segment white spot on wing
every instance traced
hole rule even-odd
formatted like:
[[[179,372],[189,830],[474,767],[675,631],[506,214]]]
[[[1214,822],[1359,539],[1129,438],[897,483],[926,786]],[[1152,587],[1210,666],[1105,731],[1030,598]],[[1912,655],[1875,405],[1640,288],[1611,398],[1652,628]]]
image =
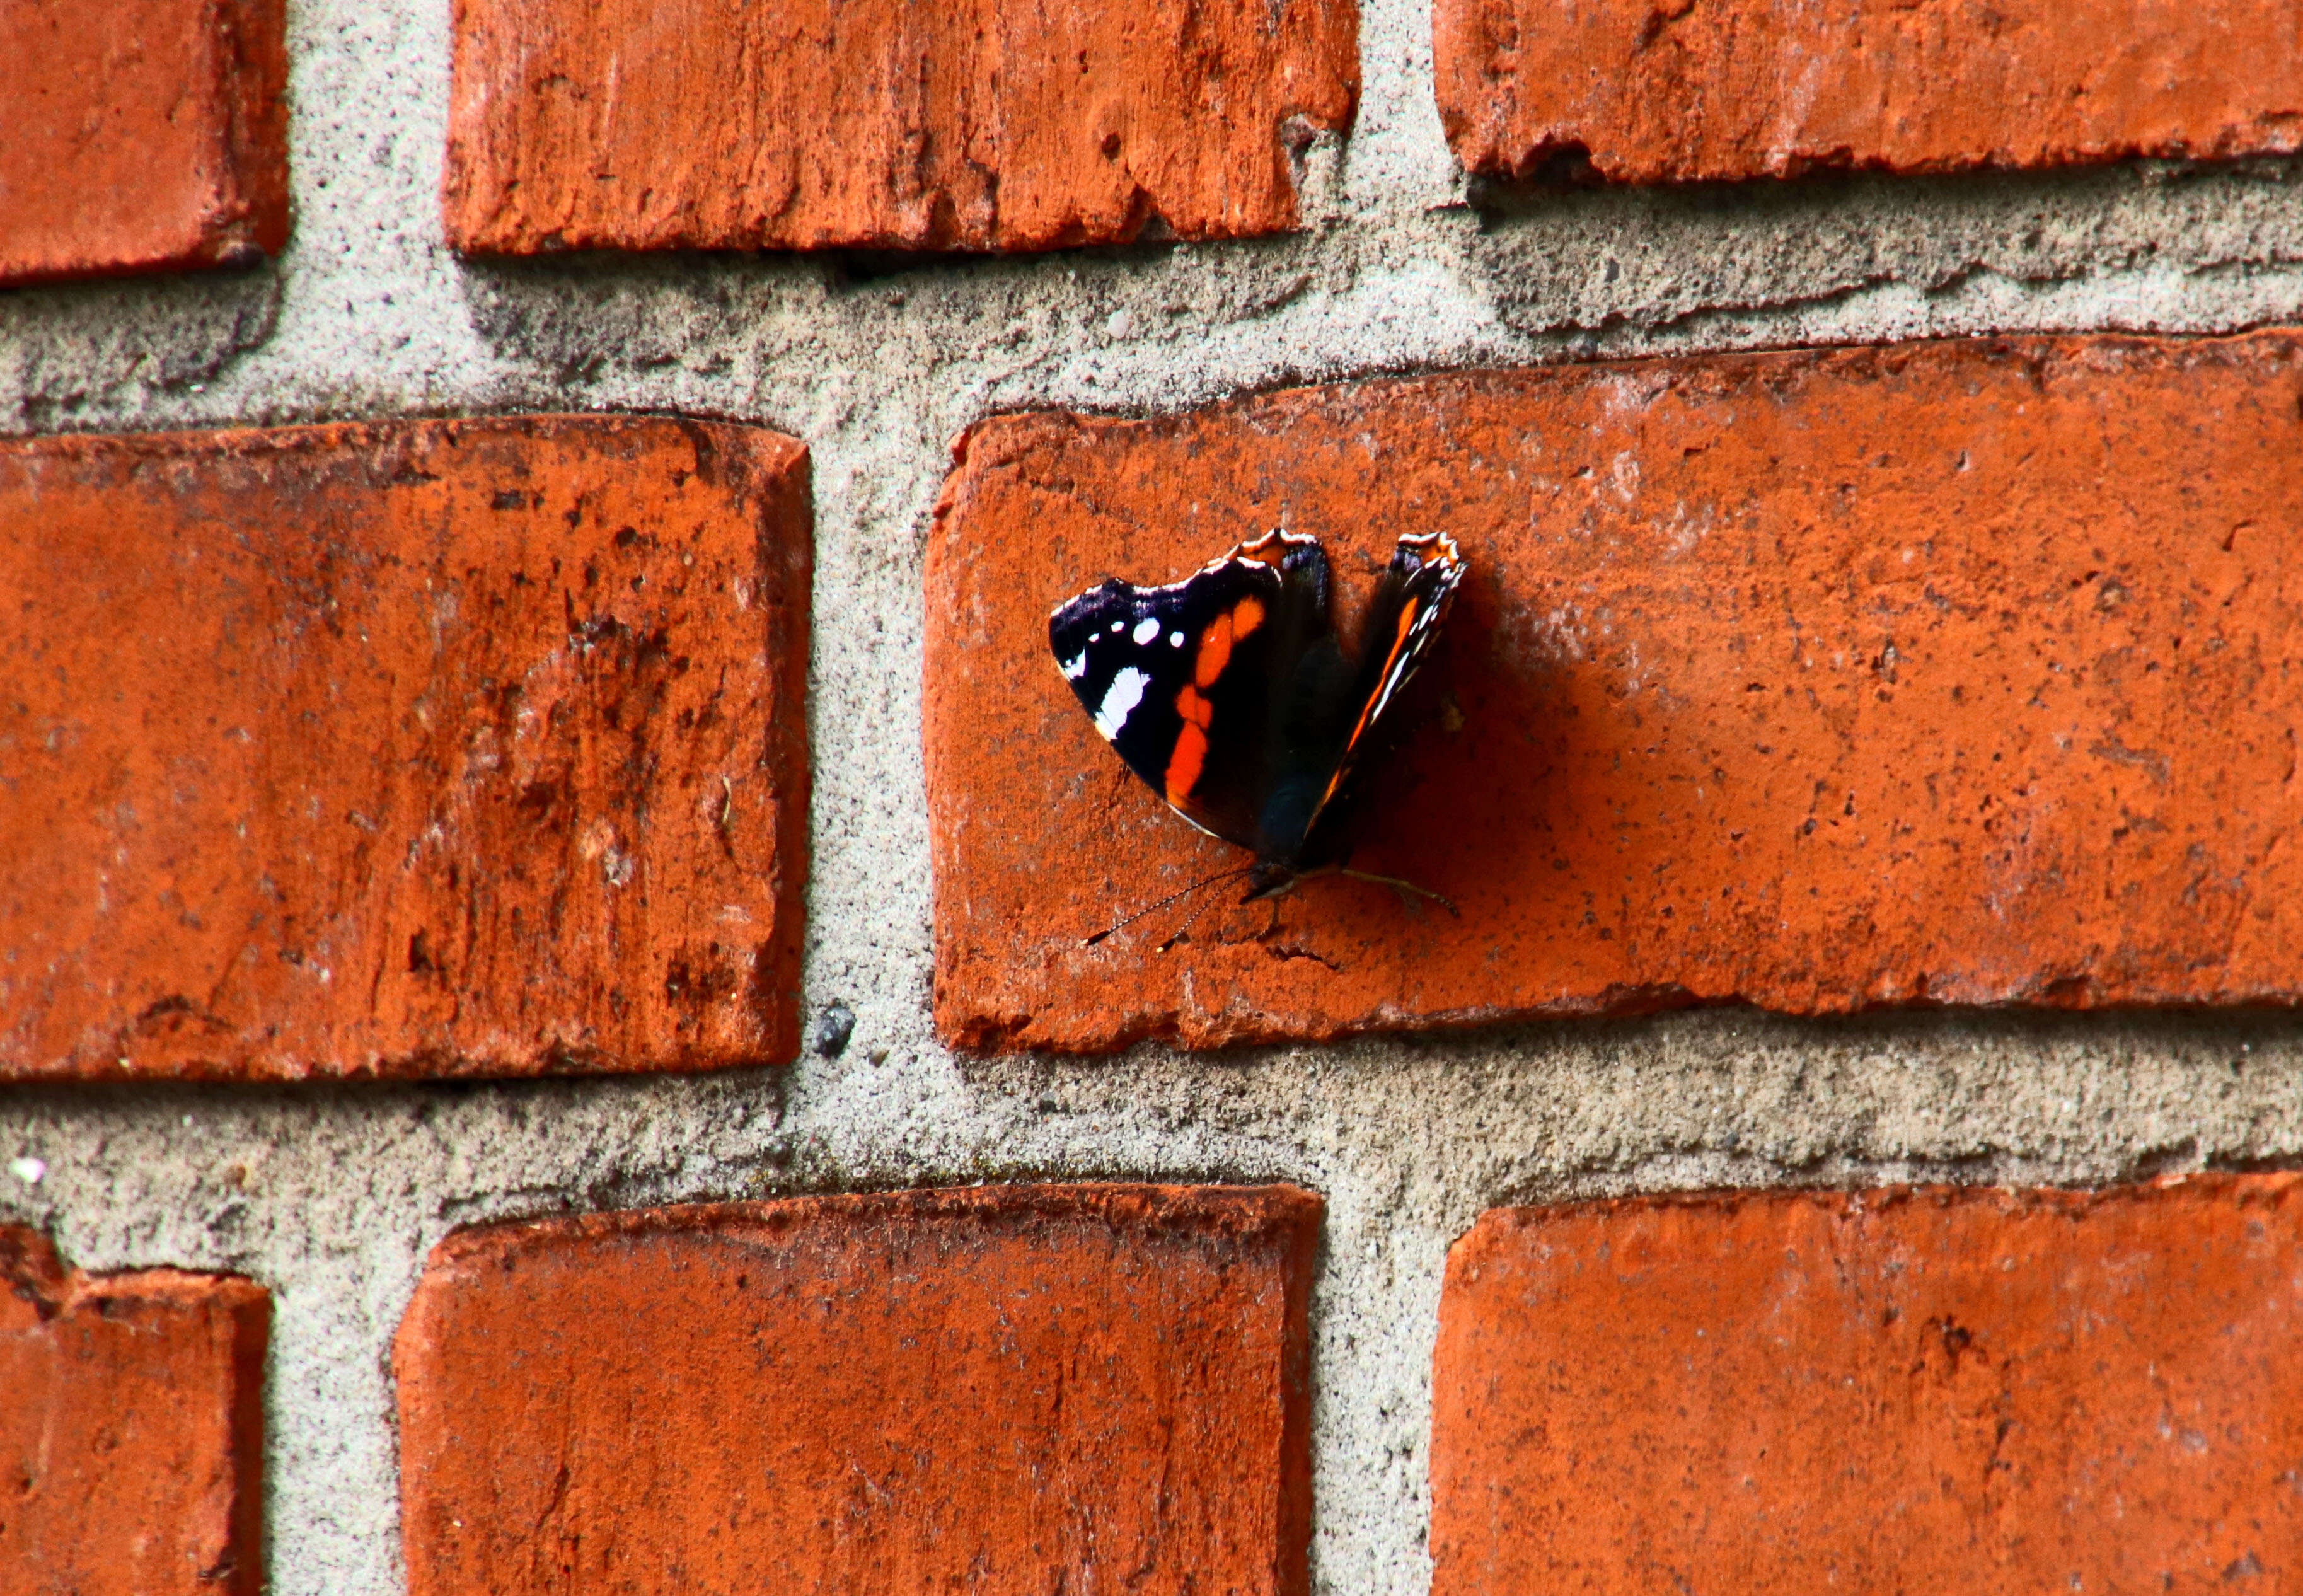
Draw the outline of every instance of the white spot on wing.
[[[1140,646],[1147,645],[1156,638],[1160,629],[1160,622],[1154,618],[1147,616],[1138,621],[1131,635],[1133,642]]]
[[[1185,643],[1185,635],[1179,630],[1170,632],[1168,640],[1170,647],[1180,648]]]
[[[1084,674],[1087,667],[1087,651],[1084,648],[1070,660],[1059,662],[1063,674],[1067,680],[1076,680]]]
[[[1125,624],[1124,621],[1115,620],[1109,626],[1109,631],[1116,634],[1123,630]]]
[[[1094,715],[1094,722],[1100,733],[1108,740],[1115,739],[1132,712],[1141,702],[1151,678],[1144,672],[1130,665],[1120,670],[1114,678]]]

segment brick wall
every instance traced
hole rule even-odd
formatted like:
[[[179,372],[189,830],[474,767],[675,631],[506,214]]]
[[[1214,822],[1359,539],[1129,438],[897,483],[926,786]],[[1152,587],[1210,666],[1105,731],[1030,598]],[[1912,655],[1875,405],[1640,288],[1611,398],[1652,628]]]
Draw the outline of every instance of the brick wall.
[[[6,218],[0,221],[0,285],[248,261],[282,249],[291,207],[286,171],[284,9],[278,0],[141,0],[98,10],[53,0],[22,0],[0,19],[0,97],[13,132],[0,154],[0,191],[7,194]]]
[[[0,21],[0,1592],[1102,1590],[1267,1592],[2283,1588],[2300,1580],[2295,1341],[2303,1304],[2303,930],[2293,909],[2303,613],[2303,8],[1538,8],[1498,0],[729,7],[489,0],[60,6],[34,0]],[[1186,825],[1106,747],[1049,647],[1050,610],[1107,577],[1168,584],[1274,526],[1323,543],[1348,632],[1399,537],[1447,532],[1467,569],[1402,718],[1366,758],[1351,866],[1260,901],[1193,884],[1248,856]],[[1161,691],[1089,706],[1223,731],[1254,697],[1262,600],[1121,634]]]

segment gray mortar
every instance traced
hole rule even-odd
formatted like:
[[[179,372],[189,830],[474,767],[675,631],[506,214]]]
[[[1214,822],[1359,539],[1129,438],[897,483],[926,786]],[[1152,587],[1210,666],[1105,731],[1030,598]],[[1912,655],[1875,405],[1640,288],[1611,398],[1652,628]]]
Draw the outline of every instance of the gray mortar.
[[[467,266],[443,249],[434,194],[444,127],[447,8],[430,0],[309,0],[291,5],[297,233],[281,261],[241,273],[0,295],[0,430],[124,429],[530,408],[682,410],[763,423],[804,437],[814,452],[818,558],[810,718],[815,767],[806,1010],[844,1000],[858,1017],[851,1046],[777,1074],[423,1087],[15,1089],[0,1095],[0,1157],[46,1161],[37,1184],[0,1174],[0,1215],[45,1226],[83,1268],[169,1264],[245,1271],[276,1293],[267,1458],[272,1590],[378,1596],[401,1589],[388,1343],[427,1248],[455,1225],[510,1215],[832,1188],[1048,1177],[1301,1181],[1331,1205],[1316,1310],[1316,1583],[1323,1592],[1411,1594],[1425,1589],[1427,1373],[1444,1250],[1484,1206],[1637,1190],[1902,1180],[2077,1183],[2303,1158],[2303,1026],[2288,1018],[1927,1014],[1804,1025],[1738,1011],[1194,1058],[1146,1049],[1105,1062],[956,1059],[933,1039],[919,706],[921,550],[951,435],[991,410],[1042,404],[1148,412],[1276,384],[1480,364],[2006,331],[2229,330],[2303,319],[2303,163],[1905,182],[1856,178],[1704,192],[1496,197],[1468,207],[1430,104],[1428,10],[1415,0],[1365,0],[1363,109],[1349,140],[1318,140],[1304,161],[1305,231],[1285,240],[917,266],[696,258]]]

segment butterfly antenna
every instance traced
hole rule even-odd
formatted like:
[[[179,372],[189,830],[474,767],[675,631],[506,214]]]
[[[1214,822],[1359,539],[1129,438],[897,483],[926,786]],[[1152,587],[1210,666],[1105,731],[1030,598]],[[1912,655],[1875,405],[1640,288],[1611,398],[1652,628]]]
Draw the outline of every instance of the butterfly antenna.
[[[1082,947],[1094,946],[1136,921],[1211,885],[1245,875],[1253,869],[1250,866],[1218,873],[1193,883],[1113,923],[1104,930],[1083,940]],[[1176,934],[1178,938],[1192,921],[1188,918]],[[1160,950],[1164,951],[1172,945],[1176,938],[1170,938]]]
[[[1164,953],[1171,950],[1185,934],[1212,899],[1203,898],[1191,911],[1174,933],[1159,946],[1158,951]],[[1239,871],[1231,873],[1235,876],[1246,873]]]

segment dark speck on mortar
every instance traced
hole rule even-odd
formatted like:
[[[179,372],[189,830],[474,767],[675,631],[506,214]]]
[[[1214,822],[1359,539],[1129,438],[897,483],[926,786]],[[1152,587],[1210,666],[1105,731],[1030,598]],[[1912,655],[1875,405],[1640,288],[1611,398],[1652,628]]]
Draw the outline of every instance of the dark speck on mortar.
[[[819,1017],[814,1030],[814,1047],[819,1055],[828,1059],[838,1058],[848,1046],[855,1027],[856,1017],[846,1004],[835,1001],[825,1009]]]

